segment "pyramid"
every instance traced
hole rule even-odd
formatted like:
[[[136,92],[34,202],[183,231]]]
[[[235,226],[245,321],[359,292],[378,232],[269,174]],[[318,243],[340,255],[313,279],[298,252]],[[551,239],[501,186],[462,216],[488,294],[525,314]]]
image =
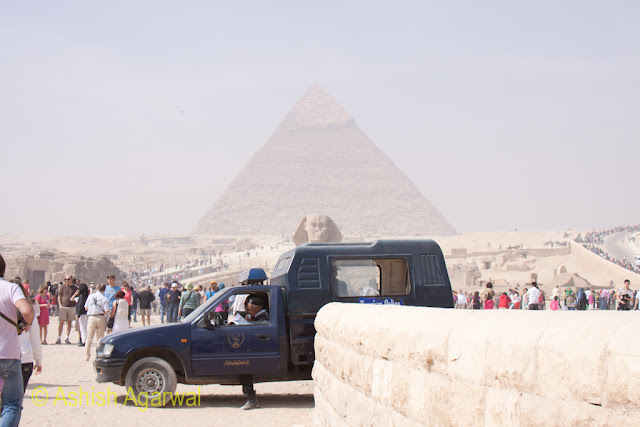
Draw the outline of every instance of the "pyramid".
[[[457,233],[430,202],[426,200],[404,173],[358,128],[353,119],[318,83],[312,85],[283,120],[269,140],[250,160],[200,220],[193,231],[197,234],[239,235],[292,234],[303,217],[310,213],[322,213],[331,217],[343,233],[367,236],[402,236],[451,235]]]

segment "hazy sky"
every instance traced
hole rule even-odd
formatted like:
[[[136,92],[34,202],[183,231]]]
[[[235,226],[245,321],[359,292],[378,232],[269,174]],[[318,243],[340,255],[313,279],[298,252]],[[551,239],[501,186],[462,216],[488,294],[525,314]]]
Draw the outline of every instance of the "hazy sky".
[[[312,82],[320,82],[352,115],[358,125],[406,174],[458,231],[593,228],[640,223],[640,25],[639,1],[436,2],[370,1],[104,1],[0,1],[0,171],[4,206],[0,212],[0,233],[119,234],[141,232],[188,232],[249,159],[268,139],[284,116]]]

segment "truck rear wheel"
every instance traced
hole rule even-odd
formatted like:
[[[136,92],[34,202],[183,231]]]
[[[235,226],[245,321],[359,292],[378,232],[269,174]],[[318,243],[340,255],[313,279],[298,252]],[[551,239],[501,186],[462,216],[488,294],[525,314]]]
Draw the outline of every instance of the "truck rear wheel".
[[[125,378],[125,384],[127,391],[127,395],[133,394],[137,402],[141,402],[138,406],[145,406],[145,403],[150,401],[159,402],[159,406],[164,406],[167,402],[171,402],[170,396],[175,392],[177,385],[177,376],[172,366],[166,360],[156,357],[145,357],[135,362],[129,369]],[[159,400],[158,396],[163,396]]]

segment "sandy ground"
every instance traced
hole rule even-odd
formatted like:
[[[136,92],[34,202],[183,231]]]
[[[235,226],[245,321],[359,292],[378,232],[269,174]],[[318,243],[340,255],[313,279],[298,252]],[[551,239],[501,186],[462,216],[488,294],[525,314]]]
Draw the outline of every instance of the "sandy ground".
[[[100,384],[95,381],[93,363],[84,360],[84,348],[73,345],[51,345],[57,338],[58,319],[52,316],[47,340],[50,344],[43,347],[43,373],[32,376],[25,395],[21,426],[53,426],[64,425],[69,427],[106,424],[115,426],[126,425],[182,425],[186,424],[207,426],[222,425],[289,426],[312,426],[312,412],[314,405],[312,381],[303,381],[255,384],[261,408],[250,411],[242,411],[238,409],[245,402],[240,386],[205,385],[200,387],[200,401],[198,406],[194,406],[194,398],[187,406],[187,401],[181,406],[158,408],[151,407],[144,410],[133,405],[130,401],[125,404],[126,392],[124,387],[113,384]],[[178,385],[177,393],[198,393],[198,386]],[[81,393],[87,392],[88,400],[83,396],[81,405],[71,393],[78,393],[81,387]],[[110,404],[100,402],[100,396],[111,396]],[[77,332],[72,329],[71,342],[78,342]],[[152,316],[152,323],[159,323],[159,316]],[[142,327],[139,320],[134,326]],[[95,343],[92,351],[95,356]]]

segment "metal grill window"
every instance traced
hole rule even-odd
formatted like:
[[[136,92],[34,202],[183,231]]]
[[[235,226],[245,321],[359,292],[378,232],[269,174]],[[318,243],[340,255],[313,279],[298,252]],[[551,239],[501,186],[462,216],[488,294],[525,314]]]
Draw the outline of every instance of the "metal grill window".
[[[444,282],[436,255],[420,255],[421,267],[423,278],[423,284],[430,285],[439,285],[444,283]]]
[[[319,265],[319,259],[315,257],[310,257],[306,258],[302,258],[297,273],[297,277],[298,287],[308,289],[321,288]]]

